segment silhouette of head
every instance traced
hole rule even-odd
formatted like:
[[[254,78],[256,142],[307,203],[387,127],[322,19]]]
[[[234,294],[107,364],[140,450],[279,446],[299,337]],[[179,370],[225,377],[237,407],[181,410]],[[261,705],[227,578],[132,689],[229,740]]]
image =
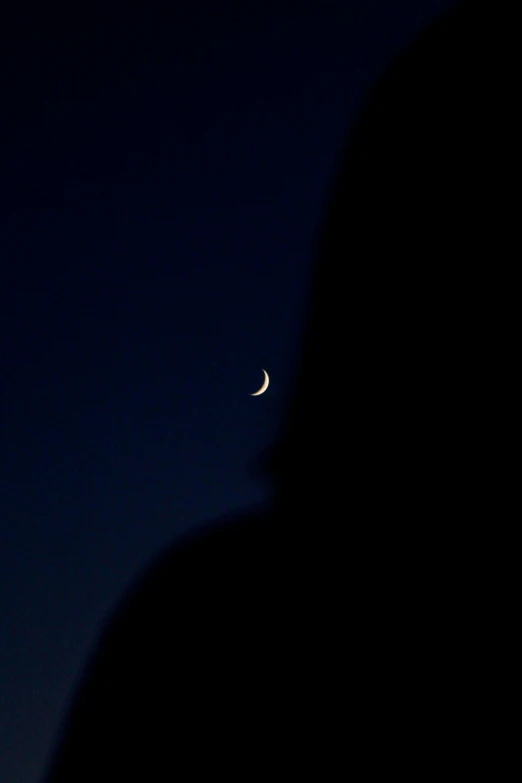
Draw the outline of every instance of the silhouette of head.
[[[311,280],[309,312],[290,410],[269,462],[278,504],[289,504],[299,525],[312,509],[324,515],[347,507],[361,519],[389,510],[407,519],[422,512],[435,515],[478,499],[485,503],[497,493],[498,466],[515,400],[516,268],[520,257],[509,173],[515,159],[513,65],[507,58],[520,57],[508,45],[509,20],[486,4],[469,2],[440,17],[396,60],[373,89],[349,138],[332,186],[317,249],[317,266]]]

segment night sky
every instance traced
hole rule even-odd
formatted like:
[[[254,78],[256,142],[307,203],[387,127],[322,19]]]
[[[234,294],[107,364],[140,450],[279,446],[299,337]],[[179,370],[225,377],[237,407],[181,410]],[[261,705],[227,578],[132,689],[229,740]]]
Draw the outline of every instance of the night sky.
[[[268,489],[253,473],[254,462],[273,439],[282,414],[296,357],[317,230],[339,150],[364,96],[389,61],[426,23],[455,2],[407,0],[176,4],[170,15],[151,2],[145,15],[113,3],[90,4],[84,18],[42,4],[10,18],[1,31],[0,202],[0,403],[0,779],[5,783],[35,783],[42,774],[70,695],[103,622],[139,570],[184,530],[267,499]],[[264,396],[250,397],[261,385],[265,368],[272,382]]]

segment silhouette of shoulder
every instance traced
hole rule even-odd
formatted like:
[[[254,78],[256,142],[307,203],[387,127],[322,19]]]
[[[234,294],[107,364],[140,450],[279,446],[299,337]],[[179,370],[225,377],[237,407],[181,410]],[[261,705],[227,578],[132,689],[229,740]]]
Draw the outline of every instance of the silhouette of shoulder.
[[[169,763],[165,756],[171,746],[164,732],[176,734],[181,763],[203,732],[210,752],[213,737],[217,737],[225,701],[237,711],[243,687],[252,699],[261,679],[254,677],[246,686],[240,672],[251,665],[269,615],[274,620],[269,594],[274,595],[274,573],[267,561],[275,543],[269,535],[270,525],[262,515],[248,514],[207,526],[180,539],[152,563],[133,584],[107,622],[84,673],[67,718],[67,724],[47,782],[97,780],[141,779]],[[221,736],[220,753],[228,752]],[[204,770],[206,756],[198,761]]]

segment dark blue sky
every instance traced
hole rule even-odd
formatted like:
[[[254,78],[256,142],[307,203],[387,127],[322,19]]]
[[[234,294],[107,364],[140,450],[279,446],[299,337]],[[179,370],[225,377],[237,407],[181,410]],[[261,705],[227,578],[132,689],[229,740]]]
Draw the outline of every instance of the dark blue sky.
[[[81,23],[57,14],[28,11],[2,31],[2,123],[0,131],[0,311],[1,315],[0,522],[0,779],[6,783],[35,783],[42,772],[70,694],[103,621],[139,569],[183,530],[266,498],[267,488],[252,478],[250,466],[275,435],[294,365],[318,223],[338,153],[365,93],[390,60],[433,16],[456,3],[439,0],[375,0],[368,2],[253,3],[248,13],[236,3],[220,4],[221,14],[199,3],[197,15],[179,3],[170,16],[152,4],[144,20],[136,13],[121,21],[116,4],[105,4],[104,22],[94,9]],[[271,384],[265,396],[251,397],[262,381],[262,367],[270,373]]]

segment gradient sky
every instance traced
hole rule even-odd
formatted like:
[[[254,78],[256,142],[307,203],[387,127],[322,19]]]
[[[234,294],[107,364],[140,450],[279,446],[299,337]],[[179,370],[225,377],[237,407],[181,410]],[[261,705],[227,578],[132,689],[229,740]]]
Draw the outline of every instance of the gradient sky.
[[[41,775],[70,695],[104,620],[140,568],[185,529],[265,499],[267,489],[252,479],[249,466],[274,437],[292,375],[319,218],[342,141],[366,92],[393,56],[431,19],[455,2],[410,0],[265,3],[215,3],[176,3],[169,17],[151,2],[144,20],[136,13],[121,17],[117,3],[89,4],[89,16],[76,22],[42,3],[34,13],[27,5],[1,32],[0,239],[0,779],[5,783],[35,783]],[[270,373],[271,383],[265,396],[250,396],[262,383],[262,367]]]

